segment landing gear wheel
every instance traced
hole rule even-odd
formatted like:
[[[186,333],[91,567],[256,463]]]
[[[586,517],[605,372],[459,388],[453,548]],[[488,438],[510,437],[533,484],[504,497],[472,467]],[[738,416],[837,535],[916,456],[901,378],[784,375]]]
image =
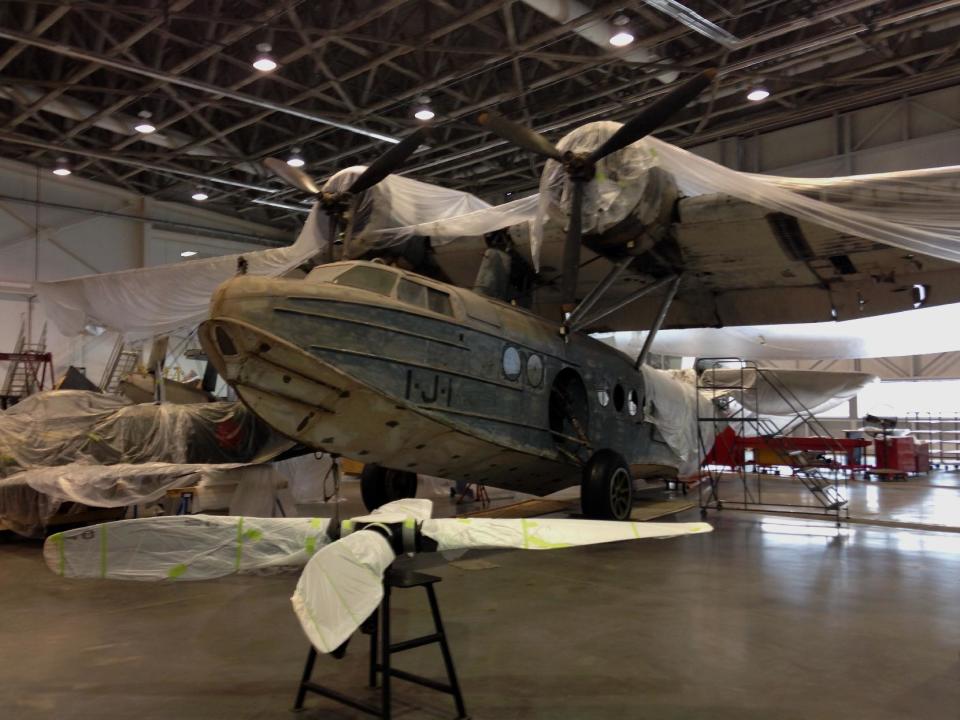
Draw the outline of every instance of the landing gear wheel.
[[[612,450],[604,449],[595,453],[584,468],[581,486],[581,506],[583,514],[588,518],[614,520],[627,520],[631,513],[633,498],[633,480],[628,467],[623,458]]]
[[[393,500],[415,497],[418,484],[418,477],[416,473],[405,471],[399,471],[368,464],[364,466],[361,476],[361,491],[363,502],[369,512]]]

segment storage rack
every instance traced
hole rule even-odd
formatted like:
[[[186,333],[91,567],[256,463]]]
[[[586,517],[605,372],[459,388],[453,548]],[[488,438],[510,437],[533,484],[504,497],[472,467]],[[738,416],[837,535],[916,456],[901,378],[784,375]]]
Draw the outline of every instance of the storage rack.
[[[914,411],[898,419],[898,427],[908,428],[917,441],[927,443],[929,447],[931,466],[938,468],[953,468],[960,467],[960,413],[949,414]]]

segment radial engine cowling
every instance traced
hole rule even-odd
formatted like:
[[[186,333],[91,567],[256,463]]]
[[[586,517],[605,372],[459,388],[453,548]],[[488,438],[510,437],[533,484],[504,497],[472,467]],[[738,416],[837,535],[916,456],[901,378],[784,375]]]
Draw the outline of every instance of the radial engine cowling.
[[[673,176],[658,166],[657,157],[645,140],[641,140],[597,162],[594,179],[586,185],[583,209],[583,244],[595,252],[611,257],[642,254],[654,245],[669,236],[678,191]],[[571,192],[570,183],[562,165],[550,159],[543,169],[540,187],[543,209],[550,219],[565,227],[569,217]],[[604,121],[585,125],[566,135],[557,145],[559,150],[586,154],[598,147],[621,127],[620,123]]]

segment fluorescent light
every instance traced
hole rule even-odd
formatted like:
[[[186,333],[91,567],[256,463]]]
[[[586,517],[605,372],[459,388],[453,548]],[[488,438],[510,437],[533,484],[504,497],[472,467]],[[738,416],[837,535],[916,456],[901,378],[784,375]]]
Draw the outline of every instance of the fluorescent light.
[[[191,196],[193,200],[198,201],[203,201],[207,200],[209,196],[205,192],[201,190],[197,190]]]
[[[760,87],[756,87],[750,90],[746,96],[749,101],[758,102],[765,100],[770,96],[769,90],[761,86]]]
[[[194,256],[198,254],[198,252],[194,250],[185,250],[180,253],[181,258],[182,257],[190,257]]]
[[[422,107],[415,112],[414,115],[415,118],[422,121],[427,121],[432,119],[435,117],[435,113],[431,109],[427,107]]]
[[[609,40],[610,44],[616,47],[625,47],[633,42],[635,38],[631,33],[626,30],[619,30],[616,34],[612,35]]]
[[[258,55],[254,60],[252,64],[254,68],[261,72],[271,72],[277,68],[278,64],[269,53],[272,49],[270,45],[266,43],[257,44]]]

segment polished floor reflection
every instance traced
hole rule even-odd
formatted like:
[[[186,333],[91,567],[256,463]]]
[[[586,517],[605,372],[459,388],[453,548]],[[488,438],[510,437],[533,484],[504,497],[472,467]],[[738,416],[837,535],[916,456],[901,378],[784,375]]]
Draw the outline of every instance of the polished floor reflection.
[[[839,529],[824,521],[725,511],[710,514],[715,533],[670,540],[626,543],[549,552],[484,553],[485,563],[446,564],[440,556],[419,556],[416,562],[444,578],[438,590],[468,709],[473,718],[708,718],[712,720],[841,718],[845,720],[928,719],[957,720],[960,703],[960,534],[855,524]],[[182,585],[63,581],[43,568],[37,543],[0,540],[0,654],[6,661],[0,677],[0,701],[4,716],[20,720],[145,718],[287,720],[307,646],[288,604],[296,576],[244,577]],[[357,641],[343,661],[321,658],[316,675],[347,692],[364,696],[365,644]],[[394,690],[398,718],[452,718],[449,698],[398,681]],[[886,486],[862,488],[864,508],[873,501],[876,511],[930,517],[928,511],[910,509],[908,498],[930,499],[924,490]],[[429,619],[419,591],[396,593],[395,631],[397,639],[427,630]],[[397,663],[440,676],[443,667],[434,646],[413,651]],[[312,697],[303,720],[359,718],[364,716]],[[356,509],[355,486],[348,486],[350,497],[340,508],[346,515]],[[449,511],[448,501],[436,497],[440,511]],[[699,519],[695,510],[680,519]]]

